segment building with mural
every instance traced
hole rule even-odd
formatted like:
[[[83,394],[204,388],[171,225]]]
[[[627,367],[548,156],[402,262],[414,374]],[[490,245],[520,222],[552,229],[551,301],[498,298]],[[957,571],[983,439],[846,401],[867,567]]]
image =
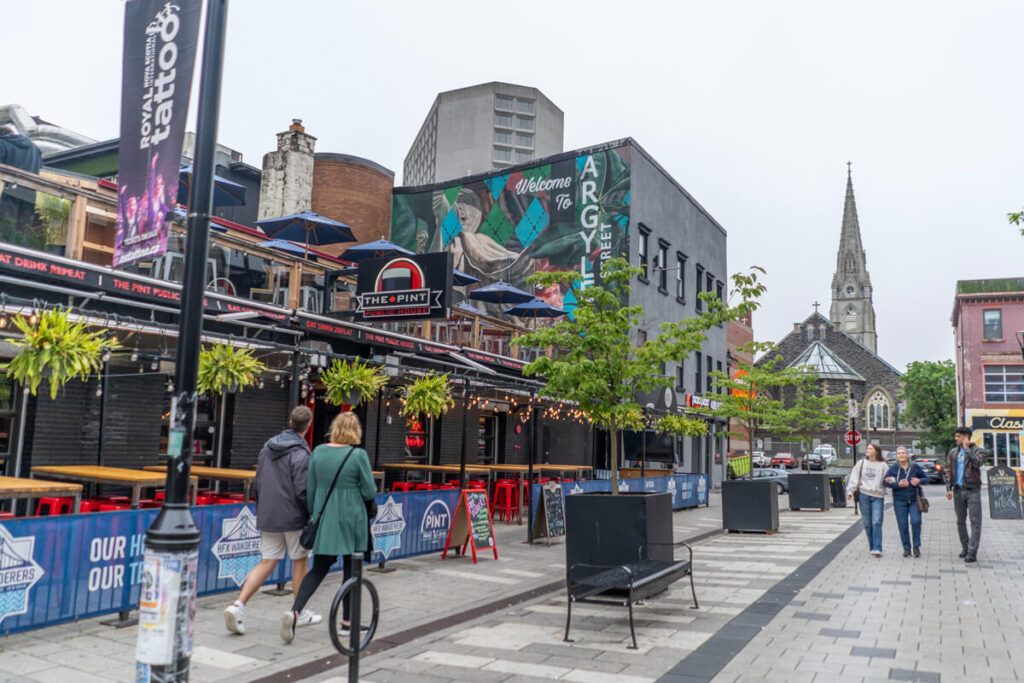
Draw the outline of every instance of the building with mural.
[[[600,285],[601,264],[614,257],[624,257],[643,271],[632,285],[629,304],[644,306],[645,317],[638,341],[658,334],[661,323],[695,317],[703,304],[696,296],[705,290],[726,297],[726,231],[647,151],[630,138],[543,158],[534,162],[438,184],[395,188],[392,203],[391,240],[420,253],[443,250],[452,253],[455,267],[481,280],[480,286],[501,281],[532,292],[540,299],[572,313],[576,303],[571,292],[560,288],[530,289],[527,278],[540,271],[579,271],[586,285]],[[711,330],[702,351],[663,369],[674,381],[675,390],[650,397],[649,408],[655,411],[676,411],[711,392],[709,373],[726,368],[727,348],[725,327]],[[722,425],[712,424],[707,437],[664,445],[652,434],[626,442],[626,460],[638,459],[641,453],[680,464],[685,471],[721,474],[725,448]],[[474,303],[492,316],[501,316],[501,305]],[[600,466],[606,444],[595,438],[595,461]],[[490,351],[501,355],[509,351],[500,339]]]

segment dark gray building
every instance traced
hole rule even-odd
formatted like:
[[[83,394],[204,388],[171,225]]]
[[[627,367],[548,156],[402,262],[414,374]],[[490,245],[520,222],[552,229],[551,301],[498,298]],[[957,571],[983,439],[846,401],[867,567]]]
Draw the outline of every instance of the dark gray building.
[[[456,267],[480,279],[482,284],[501,281],[528,289],[527,278],[538,270],[579,270],[586,284],[593,284],[604,260],[622,255],[644,270],[633,286],[629,303],[643,305],[645,314],[639,337],[656,337],[663,322],[683,320],[700,314],[699,292],[708,291],[726,297],[726,232],[711,215],[636,142],[628,138],[596,146],[575,150],[495,171],[430,185],[396,188],[393,193],[391,240],[417,252],[451,251]],[[652,410],[678,410],[697,404],[711,392],[710,372],[727,370],[726,328],[711,329],[703,349],[689,358],[665,366],[664,373],[673,378],[673,389],[649,398]],[[713,481],[720,481],[725,465],[724,423],[711,422],[708,437],[667,441],[648,433],[646,446],[639,435],[626,438],[626,461],[646,458],[679,464],[685,472],[713,472]],[[535,295],[553,305],[572,311],[576,303],[571,290],[536,290]],[[500,354],[517,353],[498,337],[484,340],[481,349]],[[599,469],[606,463],[604,438],[596,438],[594,462]],[[501,315],[501,307],[473,302],[493,315]]]

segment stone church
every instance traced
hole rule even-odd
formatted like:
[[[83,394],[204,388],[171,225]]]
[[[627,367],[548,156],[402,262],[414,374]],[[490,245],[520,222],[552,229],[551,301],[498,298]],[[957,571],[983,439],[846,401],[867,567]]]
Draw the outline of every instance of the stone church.
[[[902,373],[876,354],[878,336],[872,298],[873,292],[862,242],[852,182],[852,174],[848,165],[848,176],[838,252],[831,290],[832,300],[828,319],[818,311],[816,302],[814,312],[800,323],[794,323],[794,330],[777,343],[776,348],[758,361],[758,365],[778,356],[783,357],[778,367],[811,366],[819,377],[821,394],[853,398],[858,402],[857,430],[864,437],[858,451],[862,455],[868,441],[878,443],[883,450],[894,450],[897,445],[916,446],[918,431],[904,428],[900,421]],[[847,417],[839,428],[823,431],[816,435],[815,444],[833,444],[841,456],[847,453],[843,437],[850,424]],[[797,449],[785,435],[759,433],[765,452]]]

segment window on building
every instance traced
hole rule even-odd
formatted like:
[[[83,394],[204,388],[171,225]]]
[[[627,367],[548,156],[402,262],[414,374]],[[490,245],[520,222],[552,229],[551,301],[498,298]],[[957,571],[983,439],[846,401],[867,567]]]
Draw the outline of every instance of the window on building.
[[[643,346],[647,341],[647,334],[646,330],[641,329],[637,331],[637,346]]]
[[[517,146],[533,148],[533,135],[530,134],[516,133],[515,142]]]
[[[985,309],[983,312],[983,339],[990,340],[1002,339],[1002,330],[1001,309]]]
[[[524,162],[532,160],[532,154],[529,152],[520,150],[516,150],[515,156],[517,162]]]
[[[513,107],[513,100],[512,96],[496,94],[495,97],[495,109],[512,111]]]
[[[714,386],[714,380],[712,375],[713,369],[713,363],[711,357],[706,357],[705,360],[706,369],[705,390],[708,394],[712,393]]]
[[[664,294],[668,294],[667,285],[668,277],[667,262],[668,243],[659,239],[659,246],[657,256],[657,261],[655,266],[657,270],[658,278],[657,277],[659,291]]]
[[[684,362],[680,361],[677,368],[677,389],[680,391],[685,391],[685,373]]]
[[[642,280],[646,281],[648,274],[649,240],[650,230],[641,224],[639,227],[638,252],[638,264],[641,270],[640,277]]]
[[[521,117],[516,117],[516,129],[526,131],[534,131],[534,123],[533,119]]]
[[[704,269],[700,264],[696,264],[696,276],[695,280],[696,284],[695,295],[695,306],[698,313],[702,312],[703,308],[703,304],[700,298],[700,295],[703,290],[704,274]]]
[[[511,150],[507,149],[499,148],[495,148],[494,153],[494,159],[500,161],[511,161]]]
[[[891,429],[891,423],[890,418],[891,410],[890,403],[887,396],[881,391],[875,391],[868,401],[868,415],[869,425],[871,429]]]
[[[512,134],[509,132],[498,130],[494,131],[494,139],[495,143],[511,145],[512,143]]]
[[[513,123],[513,117],[510,115],[497,113],[495,116],[495,126],[503,127],[507,128],[511,128]]]
[[[666,362],[662,361],[661,361],[659,365],[659,373],[663,376],[667,376],[667,369]]]
[[[703,377],[702,370],[702,356],[700,352],[695,352],[694,359],[695,357],[695,383],[694,394],[701,394],[702,378]]]
[[[685,302],[685,272],[686,256],[677,251],[676,260],[675,283],[675,292],[677,299],[681,302]]]
[[[532,100],[516,99],[516,110],[518,113],[529,114],[534,114],[534,101]]]
[[[1024,365],[984,365],[984,374],[985,402],[1008,403],[1024,403]]]
[[[715,280],[713,275],[711,273],[707,273],[706,278],[706,284],[705,291],[710,292],[714,292],[714,284]]]
[[[716,361],[716,371],[720,373],[721,373],[723,368],[722,366],[722,362],[720,361]]]
[[[724,284],[720,281],[716,281],[716,294],[718,299],[724,304],[726,303],[724,291]]]

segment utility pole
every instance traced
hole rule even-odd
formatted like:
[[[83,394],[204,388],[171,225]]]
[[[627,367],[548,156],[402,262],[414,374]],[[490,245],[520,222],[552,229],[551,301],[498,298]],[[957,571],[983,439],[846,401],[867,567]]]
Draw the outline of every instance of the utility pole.
[[[165,501],[146,535],[136,659],[148,671],[136,680],[188,682],[193,641],[198,553],[201,536],[190,511],[188,499],[197,396],[197,377],[201,340],[204,290],[214,178],[214,156],[217,134],[227,9],[227,0],[208,0],[201,82],[199,95],[194,178],[190,192],[185,267],[182,292],[175,382],[178,392],[172,399]]]

